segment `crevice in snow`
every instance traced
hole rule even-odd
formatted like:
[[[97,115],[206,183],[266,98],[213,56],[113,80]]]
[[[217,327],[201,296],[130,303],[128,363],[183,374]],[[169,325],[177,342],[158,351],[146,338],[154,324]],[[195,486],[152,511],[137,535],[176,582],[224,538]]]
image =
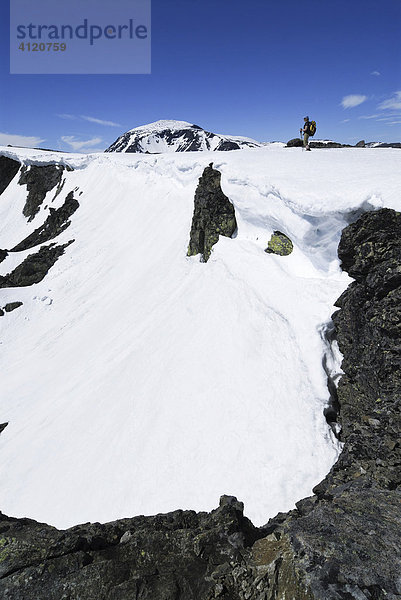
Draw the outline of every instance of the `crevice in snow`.
[[[324,415],[329,426],[338,440],[340,440],[341,427],[338,422],[338,417],[340,410],[340,406],[337,391],[338,384],[343,372],[341,368],[341,364],[343,358],[338,346],[334,324],[331,320],[319,329],[322,340],[324,344],[325,350],[322,361],[323,368],[327,376],[327,385],[329,392],[329,399],[327,405],[324,409]]]

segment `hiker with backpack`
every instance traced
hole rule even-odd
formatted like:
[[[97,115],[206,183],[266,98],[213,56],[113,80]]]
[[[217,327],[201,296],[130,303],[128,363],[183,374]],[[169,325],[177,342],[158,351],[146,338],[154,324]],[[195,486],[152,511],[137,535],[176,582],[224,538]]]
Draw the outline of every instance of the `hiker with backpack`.
[[[309,137],[314,135],[316,131],[316,125],[315,121],[309,121],[309,117],[307,116],[305,117],[304,118],[304,127],[300,129],[300,134],[304,133],[304,146],[307,151],[310,151],[309,142]]]

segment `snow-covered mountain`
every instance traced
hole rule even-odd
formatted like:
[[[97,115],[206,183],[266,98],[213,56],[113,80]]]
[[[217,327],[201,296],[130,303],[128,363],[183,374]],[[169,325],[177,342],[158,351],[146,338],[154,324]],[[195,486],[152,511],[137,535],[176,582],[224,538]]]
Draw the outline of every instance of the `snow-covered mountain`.
[[[162,512],[183,508],[210,510],[223,492],[244,500],[246,513],[258,525],[307,495],[331,468],[341,448],[322,414],[330,401],[326,373],[338,378],[340,357],[324,336],[336,301],[351,280],[340,268],[336,250],[342,228],[365,210],[386,206],[401,210],[399,150],[343,149],[310,153],[274,146],[236,152],[162,154],[155,156],[112,153],[89,156],[4,148],[0,152],[12,160],[0,160],[0,315],[2,394],[0,424],[0,507],[6,514],[31,517],[63,528],[84,521],[106,521],[130,515]],[[232,238],[220,236],[207,263],[187,253],[198,181],[211,161],[221,176],[221,190],[234,207],[237,228]],[[294,250],[287,256],[265,253],[274,230],[290,237]]]
[[[183,121],[161,120],[153,123],[132,129],[120,136],[105,152],[151,153],[150,154],[170,152],[203,151],[215,150],[222,151],[235,150],[248,147],[253,148],[263,146],[259,142],[245,137],[221,135],[209,132],[196,125]]]

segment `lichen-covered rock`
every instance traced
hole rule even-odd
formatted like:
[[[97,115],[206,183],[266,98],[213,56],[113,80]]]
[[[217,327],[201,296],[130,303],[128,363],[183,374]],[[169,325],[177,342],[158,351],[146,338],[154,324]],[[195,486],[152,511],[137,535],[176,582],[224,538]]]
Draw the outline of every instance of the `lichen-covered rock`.
[[[34,165],[22,167],[21,174],[18,183],[27,186],[28,196],[22,213],[31,221],[38,211],[47,193],[57,186],[61,187],[62,183],[61,179],[64,169],[64,165],[48,165],[40,166]]]
[[[220,235],[231,237],[236,230],[237,226],[234,207],[227,197],[223,192],[221,188],[221,173],[213,168],[212,164],[206,167],[200,179],[195,195],[194,211],[190,235],[190,239],[187,256],[201,254],[205,263],[209,258],[213,246],[218,240]]]
[[[273,253],[281,256],[285,256],[291,254],[293,250],[293,244],[291,240],[286,235],[279,231],[274,231],[269,242],[268,241],[268,246],[265,250],[266,253]]]
[[[240,564],[252,545],[263,534],[242,515],[243,506],[235,498],[223,497],[219,508],[209,513],[196,513],[192,511],[178,511],[153,517],[137,517],[103,525],[95,524],[80,525],[63,532],[27,519],[13,519],[0,514],[0,596],[6,600],[59,600],[64,597],[73,600],[127,600],[132,598],[170,600],[181,598],[187,600],[200,600],[215,597],[237,599],[243,598],[240,591],[220,588],[219,580],[232,571],[232,564]]]

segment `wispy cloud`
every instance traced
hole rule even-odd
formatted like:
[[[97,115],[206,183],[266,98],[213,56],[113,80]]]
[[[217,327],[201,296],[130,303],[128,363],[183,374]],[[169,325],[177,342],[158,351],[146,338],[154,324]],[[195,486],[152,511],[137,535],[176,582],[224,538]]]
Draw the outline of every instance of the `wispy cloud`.
[[[64,114],[57,114],[58,117],[64,119],[71,120],[75,120],[78,118],[75,115],[63,113]]]
[[[374,114],[372,115],[362,115],[357,118],[359,119],[375,119],[380,116],[378,114]]]
[[[83,115],[78,116],[76,115],[65,113],[57,114],[58,117],[63,119],[70,120],[83,120],[100,125],[105,126],[117,127],[121,127],[120,124],[113,121],[105,120],[97,118],[91,116]]]
[[[359,95],[355,94],[356,95],[348,95],[342,98],[341,105],[342,105],[344,109],[352,108],[357,106],[361,104],[367,100],[367,96],[363,95]]]
[[[370,75],[375,76],[381,76],[381,73],[379,71],[375,70],[371,72]]]
[[[391,98],[388,99],[379,104],[378,108],[382,110],[388,110],[386,109],[395,110],[401,110],[401,91],[396,91]]]
[[[81,115],[81,118],[87,121],[102,125],[105,126],[120,127],[122,126],[118,123],[111,121],[104,120],[88,116]]]
[[[74,136],[62,136],[61,139],[64,143],[68,144],[74,151],[78,151],[82,150],[85,152],[99,152],[104,150],[97,147],[95,147],[99,144],[103,142],[102,138],[97,137],[86,140],[79,140]]]
[[[350,119],[345,119],[340,122],[342,123],[346,123],[350,121]]]
[[[15,146],[35,147],[39,145],[46,140],[35,136],[26,136],[13,134],[3,133],[0,132],[0,145],[7,145],[9,144]]]

